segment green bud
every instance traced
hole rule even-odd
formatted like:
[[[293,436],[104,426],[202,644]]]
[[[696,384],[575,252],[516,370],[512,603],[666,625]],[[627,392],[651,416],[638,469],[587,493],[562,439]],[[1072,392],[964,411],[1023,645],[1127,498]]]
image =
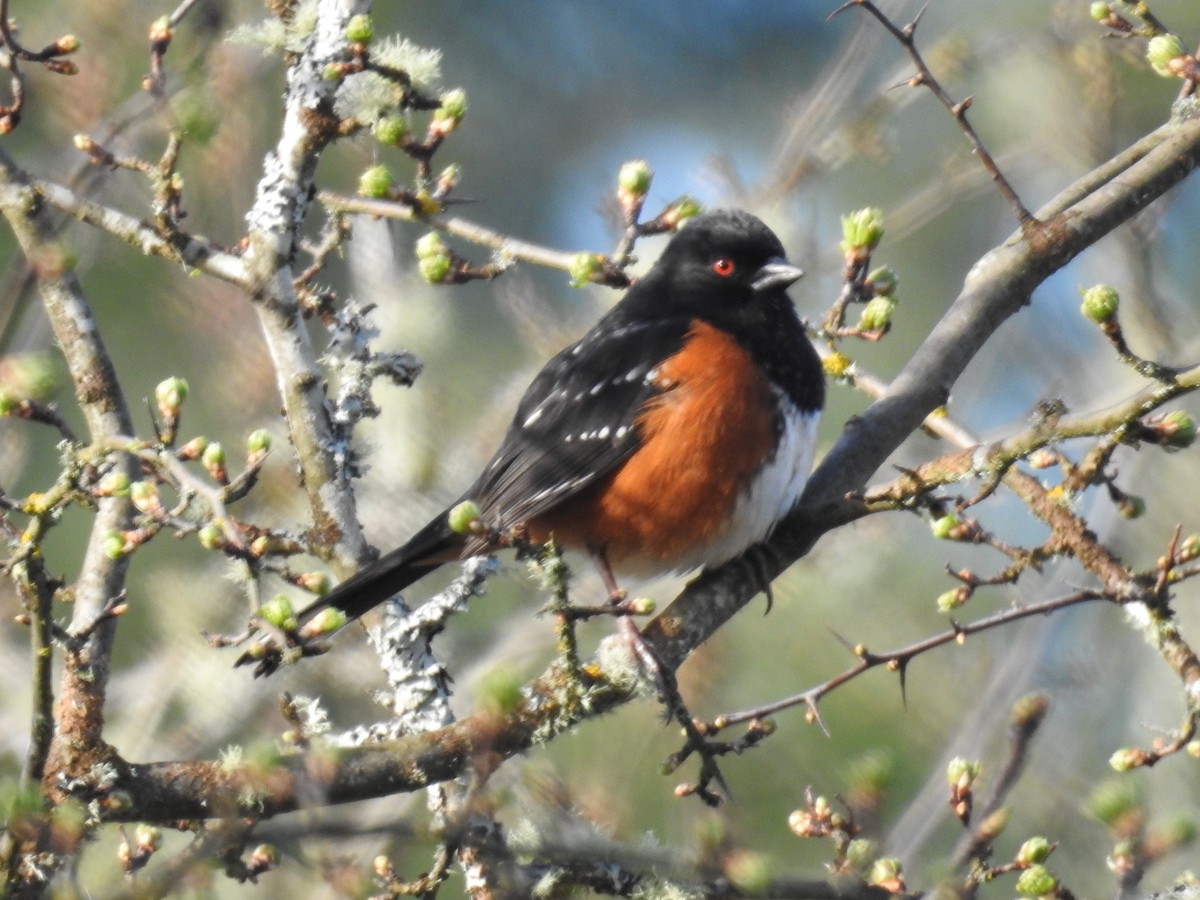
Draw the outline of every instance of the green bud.
[[[933,536],[939,539],[953,539],[955,531],[960,527],[961,521],[957,515],[950,513],[933,520],[930,525]]]
[[[303,573],[296,577],[296,584],[300,587],[309,592],[319,596],[323,596],[328,593],[331,588],[331,581],[329,575],[324,572],[310,572],[308,573]]]
[[[346,68],[338,63],[329,63],[322,69],[322,79],[326,81],[339,81],[346,75]]]
[[[395,183],[392,173],[385,165],[380,164],[369,168],[360,176],[358,187],[358,195],[372,199],[386,199],[390,194]]]
[[[1188,562],[1200,555],[1200,534],[1192,533],[1183,538],[1177,549],[1177,559],[1181,562]]]
[[[863,307],[858,328],[864,331],[881,331],[889,326],[897,303],[893,297],[880,295],[873,298]]]
[[[522,683],[517,671],[513,666],[502,665],[491,669],[480,679],[479,691],[484,704],[493,711],[504,715],[515,711],[525,702],[521,691]]]
[[[1193,820],[1183,815],[1176,815],[1155,829],[1154,837],[1158,838],[1157,842],[1171,849],[1179,848],[1192,843],[1196,839],[1197,827]]]
[[[1162,77],[1177,77],[1179,73],[1173,64],[1177,59],[1187,56],[1187,51],[1179,38],[1171,33],[1152,37],[1147,46],[1147,59],[1154,71]]]
[[[202,464],[214,480],[224,482],[228,476],[225,468],[226,458],[222,445],[215,441],[207,444],[201,457]]]
[[[129,496],[135,507],[140,511],[147,514],[154,514],[163,510],[156,485],[148,481],[140,480],[132,483],[129,487]]]
[[[871,288],[876,295],[883,296],[891,296],[895,291],[898,285],[898,278],[893,270],[887,266],[880,266],[871,272],[867,277],[867,286]]]
[[[843,238],[839,246],[844,254],[868,254],[877,247],[884,233],[882,210],[875,208],[865,208],[841,217]]]
[[[474,532],[481,523],[482,511],[474,501],[468,499],[459,503],[452,508],[448,515],[448,523],[450,528],[454,533],[462,535]]]
[[[1043,720],[1048,710],[1049,704],[1048,697],[1044,694],[1035,692],[1024,695],[1016,700],[1013,704],[1010,711],[1010,720],[1015,727],[1024,727],[1035,726]]]
[[[255,464],[265,457],[271,446],[271,434],[265,429],[257,429],[248,435],[246,443],[249,464]]]
[[[453,263],[452,257],[449,248],[438,232],[429,232],[420,238],[415,244],[415,252],[418,259],[418,269],[423,278],[431,284],[441,283],[450,273]]]
[[[221,548],[225,544],[225,540],[223,532],[221,528],[214,524],[208,524],[199,529],[197,536],[202,547],[209,550],[213,550]]]
[[[150,26],[148,33],[149,40],[155,43],[169,42],[172,38],[171,18],[167,15],[163,15],[153,21]]]
[[[970,596],[970,591],[964,585],[944,592],[937,597],[936,602],[937,610],[941,613],[946,614],[964,605]]]
[[[181,446],[176,452],[178,457],[182,460],[192,460],[201,458],[208,445],[208,441],[206,437],[199,436],[190,440]]]
[[[9,398],[10,409],[23,400],[40,400],[48,398],[57,387],[58,381],[54,361],[45,353],[18,353],[6,356],[3,361],[2,372],[4,383],[0,388],[0,393],[6,394]]]
[[[1145,765],[1149,758],[1147,752],[1139,748],[1121,748],[1112,754],[1109,761],[1110,766],[1117,772],[1125,772]]]
[[[257,873],[265,872],[278,866],[280,861],[279,851],[273,845],[264,843],[257,846],[253,851],[250,857],[249,862],[251,869]]]
[[[836,351],[829,354],[822,359],[822,367],[825,374],[832,378],[837,378],[845,375],[849,372],[853,365],[853,361],[846,355]]]
[[[981,769],[980,762],[973,760],[969,760],[962,757],[954,757],[947,766],[947,781],[950,785],[962,788],[969,787],[979,776]]]
[[[465,91],[459,87],[442,95],[439,107],[433,117],[440,122],[449,123],[449,130],[453,130],[461,121],[465,115],[468,107]]]
[[[571,287],[582,287],[591,281],[592,277],[603,270],[603,257],[585,252],[579,252],[573,256],[569,270],[570,282]]]
[[[110,471],[101,478],[96,488],[96,494],[100,496],[130,496],[130,480],[128,474],[122,471]]]
[[[1166,438],[1166,446],[1171,449],[1181,449],[1191,446],[1196,437],[1196,424],[1192,417],[1185,412],[1176,410],[1169,413],[1163,418],[1160,426]]]
[[[294,610],[289,598],[283,594],[278,594],[264,602],[259,608],[258,613],[260,618],[277,628],[287,631],[294,631],[298,624]]]
[[[1111,13],[1111,8],[1107,2],[1093,2],[1089,8],[1089,12],[1092,19],[1099,22],[1105,21]]]
[[[662,214],[662,221],[671,229],[676,229],[683,222],[699,214],[703,208],[699,201],[689,195],[683,195],[675,200]]]
[[[1119,294],[1115,288],[1104,284],[1099,284],[1082,291],[1081,313],[1089,319],[1098,324],[1106,323],[1116,315],[1119,305]]]
[[[1015,859],[1019,866],[1024,867],[1045,862],[1053,849],[1053,845],[1045,838],[1040,836],[1035,836],[1026,840],[1019,849]]]
[[[1100,784],[1089,796],[1085,805],[1086,811],[1104,825],[1110,826],[1140,806],[1135,782],[1124,779],[1113,778]]]
[[[418,259],[426,259],[449,254],[449,249],[440,234],[435,231],[431,231],[421,237],[415,244],[415,253]]]
[[[327,607],[319,612],[301,626],[299,634],[302,638],[307,639],[321,637],[332,633],[343,627],[348,621],[346,614],[340,609],[333,607]]]
[[[772,880],[772,871],[769,858],[762,854],[746,850],[737,850],[727,855],[723,862],[723,873],[740,892],[755,895],[761,894],[767,890]]]
[[[379,142],[387,146],[397,146],[409,135],[409,126],[405,117],[397,114],[385,116],[378,121],[374,128],[374,135]]]
[[[453,264],[450,255],[443,256],[426,258],[418,260],[418,270],[424,280],[431,284],[442,284],[450,273]]]
[[[851,841],[845,850],[845,857],[850,866],[857,870],[862,870],[874,860],[878,853],[878,848],[874,841],[868,839],[858,838]]]
[[[119,559],[127,554],[127,543],[124,534],[119,531],[110,531],[105,536],[103,540],[103,551],[106,557],[113,560]]]
[[[894,782],[896,773],[896,759],[891,752],[883,750],[865,752],[851,762],[846,773],[846,781],[856,791],[865,791],[872,794],[878,794],[885,790]]]
[[[646,597],[634,598],[628,602],[628,607],[632,615],[643,616],[652,614],[656,609],[656,603],[652,598]]]
[[[1117,507],[1118,511],[1122,517],[1131,520],[1139,518],[1146,512],[1146,503],[1143,497],[1135,495],[1126,495],[1117,501]]]
[[[162,836],[161,830],[154,826],[143,823],[139,823],[136,828],[135,835],[135,842],[138,849],[144,853],[153,853],[161,846]]]
[[[881,858],[874,861],[867,879],[870,884],[891,889],[890,885],[896,884],[902,877],[902,864],[898,858]]]
[[[1016,885],[1016,889],[1019,894],[1030,897],[1040,897],[1050,894],[1056,890],[1058,883],[1054,875],[1044,865],[1036,864],[1024,870],[1018,878]]]
[[[618,183],[619,195],[622,199],[626,197],[637,200],[643,199],[650,189],[654,173],[647,160],[629,160],[621,166],[618,176]]]
[[[374,35],[372,16],[365,14],[360,14],[352,17],[347,25],[345,34],[348,41],[358,44],[370,44]]]

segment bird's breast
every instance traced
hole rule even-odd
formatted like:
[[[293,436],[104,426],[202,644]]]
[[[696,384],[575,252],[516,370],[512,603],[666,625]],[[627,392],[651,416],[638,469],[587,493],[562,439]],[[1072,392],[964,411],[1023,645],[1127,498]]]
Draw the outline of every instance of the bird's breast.
[[[616,572],[641,578],[727,561],[764,537],[800,496],[811,464],[816,413],[803,413],[768,378],[749,354],[727,333],[700,321],[694,323],[681,350],[664,360],[649,374],[659,391],[643,408],[635,423],[640,447],[620,468],[585,491],[578,500],[534,523],[538,535],[554,534],[563,544],[603,551]]]

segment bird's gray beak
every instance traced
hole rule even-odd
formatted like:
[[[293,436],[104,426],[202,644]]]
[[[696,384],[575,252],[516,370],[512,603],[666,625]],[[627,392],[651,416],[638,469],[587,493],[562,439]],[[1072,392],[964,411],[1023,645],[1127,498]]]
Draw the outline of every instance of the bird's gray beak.
[[[775,289],[783,290],[794,283],[802,277],[804,273],[799,267],[793,265],[782,257],[774,257],[766,262],[757,272],[751,284],[752,289],[758,293]]]

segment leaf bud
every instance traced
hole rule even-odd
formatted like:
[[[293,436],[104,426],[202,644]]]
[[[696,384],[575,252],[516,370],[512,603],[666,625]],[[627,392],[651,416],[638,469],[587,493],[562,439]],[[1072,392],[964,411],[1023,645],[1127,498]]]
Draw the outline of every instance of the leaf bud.
[[[360,177],[357,190],[359,195],[371,199],[385,199],[389,197],[395,183],[391,171],[384,165],[380,164],[371,167],[364,171]]]
[[[258,465],[266,457],[271,445],[271,434],[265,429],[257,429],[248,435],[246,443],[247,455],[247,465],[252,466]]]
[[[1116,772],[1125,772],[1143,766],[1150,760],[1150,756],[1144,749],[1130,747],[1117,750],[1110,756],[1109,763]]]
[[[1042,897],[1052,893],[1058,888],[1058,882],[1054,875],[1044,866],[1040,864],[1035,864],[1024,870],[1018,878],[1016,885],[1017,892],[1023,896],[1034,897]]]
[[[763,854],[747,850],[735,850],[727,855],[722,866],[724,874],[739,892],[755,895],[760,895],[771,886],[772,872],[769,859]]]
[[[275,627],[287,631],[293,631],[298,625],[294,609],[289,598],[283,594],[277,594],[260,605],[258,612],[260,618]]]
[[[200,528],[197,533],[198,540],[203,548],[210,550],[214,550],[219,549],[225,545],[225,539],[223,531],[218,525],[210,523]]]
[[[1018,866],[1024,867],[1045,862],[1053,849],[1053,845],[1045,838],[1040,836],[1036,836],[1028,839],[1021,845],[1015,859]]]
[[[129,495],[133,504],[139,511],[148,515],[160,515],[164,510],[158,492],[157,486],[151,482],[140,480],[132,483],[129,487]]]
[[[323,596],[328,593],[332,586],[329,575],[324,572],[307,572],[297,576],[295,580],[296,585],[313,594]]]
[[[448,518],[449,527],[454,533],[462,535],[475,532],[482,524],[482,509],[473,501],[468,499],[457,504],[449,511]]]
[[[885,889],[893,893],[898,893],[904,891],[904,885],[902,865],[899,859],[886,857],[874,860],[868,878],[868,883]]]
[[[299,633],[302,638],[309,639],[320,637],[333,633],[344,626],[348,620],[346,614],[340,609],[333,607],[325,607],[300,627]]]
[[[878,245],[884,233],[882,210],[876,208],[865,208],[841,217],[843,237],[839,247],[846,256],[868,256]]]
[[[382,117],[374,126],[374,136],[382,144],[389,146],[398,146],[408,137],[410,129],[407,120],[403,115],[395,114]]]
[[[861,331],[882,331],[890,326],[891,321],[897,303],[893,297],[880,295],[873,298],[864,305],[858,326]]]
[[[130,480],[128,474],[123,471],[109,471],[99,481],[95,490],[97,496],[130,496]]]
[[[1106,284],[1099,284],[1082,291],[1081,311],[1084,316],[1098,324],[1102,324],[1111,320],[1117,313],[1120,301],[1118,290]]]
[[[372,42],[374,35],[373,18],[367,14],[359,14],[351,17],[347,24],[345,34],[347,40],[353,43],[366,45]]]
[[[618,174],[618,197],[623,204],[638,202],[644,199],[650,188],[654,173],[647,160],[638,159],[625,162],[621,167]]]
[[[160,382],[155,389],[155,398],[160,415],[165,419],[174,419],[179,416],[182,404],[187,399],[189,387],[186,380],[179,377],[171,377]]]
[[[570,279],[570,286],[575,287],[582,287],[591,281],[593,277],[603,271],[603,256],[589,253],[585,251],[574,254],[568,272]]]
[[[703,210],[699,201],[689,195],[683,195],[672,202],[662,214],[660,218],[664,225],[670,230],[675,230],[685,221],[697,215]]]
[[[847,374],[850,370],[853,364],[852,360],[844,354],[835,351],[830,353],[822,359],[822,366],[826,375],[833,378],[841,377]]]
[[[213,479],[224,484],[228,479],[226,468],[226,458],[222,445],[215,441],[207,444],[201,456],[202,463],[206,470]]]
[[[967,586],[964,585],[948,590],[939,595],[936,600],[936,606],[938,611],[943,614],[948,613],[964,605],[970,597],[971,593]]]
[[[1177,61],[1187,56],[1187,52],[1181,40],[1173,34],[1162,34],[1151,38],[1147,46],[1147,59],[1152,69],[1159,75],[1163,77],[1174,77],[1180,74],[1180,65]]]
[[[1196,424],[1193,418],[1185,412],[1178,410],[1166,414],[1161,421],[1159,427],[1165,437],[1166,445],[1169,449],[1181,449],[1191,446],[1196,437]]]
[[[887,266],[880,266],[872,271],[867,277],[866,284],[877,296],[891,296],[895,291],[898,285],[898,278],[893,270]]]

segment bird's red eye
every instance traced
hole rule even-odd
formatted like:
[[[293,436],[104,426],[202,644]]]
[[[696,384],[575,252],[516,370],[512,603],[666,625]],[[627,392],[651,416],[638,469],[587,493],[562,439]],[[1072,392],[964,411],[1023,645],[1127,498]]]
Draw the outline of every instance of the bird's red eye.
[[[712,263],[711,268],[714,273],[722,277],[727,277],[733,274],[735,270],[735,263],[729,258],[722,257],[717,259]]]

